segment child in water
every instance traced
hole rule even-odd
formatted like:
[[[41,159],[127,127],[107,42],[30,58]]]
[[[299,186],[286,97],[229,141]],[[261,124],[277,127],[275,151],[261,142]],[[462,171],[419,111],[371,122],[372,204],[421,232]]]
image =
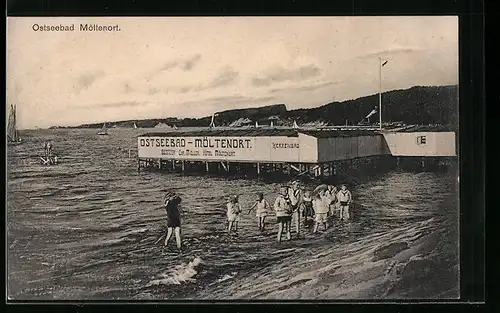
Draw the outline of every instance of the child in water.
[[[329,184],[328,189],[326,192],[326,195],[329,199],[329,211],[328,216],[333,216],[336,206],[337,200],[336,196],[338,189],[337,191],[337,187],[330,185]]]
[[[313,206],[313,201],[311,197],[311,192],[307,190],[304,194],[301,204],[301,206],[300,210],[304,219],[304,224],[311,232],[312,228],[313,227],[311,227],[314,222],[314,216],[315,214]]]
[[[296,180],[294,181],[293,181],[290,188],[288,188],[288,198],[290,199],[292,210],[292,221],[293,219],[295,225],[296,233],[297,238],[299,238],[300,230],[300,203],[302,199],[302,192],[300,188],[300,182]]]
[[[337,199],[339,203],[340,211],[340,220],[346,220],[346,221],[350,219],[350,210],[349,206],[352,202],[352,195],[350,191],[347,188],[345,184],[341,185],[341,189],[337,194]]]
[[[181,236],[180,232],[181,220],[180,222],[181,216],[181,212],[179,208],[179,204],[180,204],[182,200],[180,196],[173,192],[167,192],[164,198],[164,205],[166,210],[167,216],[167,233],[164,245],[167,246],[169,240],[175,231],[175,236],[178,250],[181,251]]]
[[[239,218],[239,214],[240,214],[242,210],[240,205],[239,202],[239,197],[236,195],[232,195],[229,200],[227,204],[227,210],[228,230],[228,234],[230,234],[234,225],[234,230],[236,233],[238,226]]]
[[[274,203],[274,208],[279,226],[277,239],[279,244],[281,241],[283,231],[286,231],[287,235],[287,239],[290,240],[291,238],[290,226],[292,218],[292,210],[293,212],[291,201],[289,198],[288,188],[286,186],[282,186],[278,195]]]
[[[327,203],[324,199],[324,191],[322,191],[317,194],[316,195],[314,200],[313,201],[313,206],[315,214],[315,224],[314,231],[312,232],[316,233],[319,227],[319,225],[323,225],[325,232],[327,228],[327,216],[329,209]]]
[[[255,202],[253,206],[249,209],[248,214],[256,207],[257,207],[256,214],[256,216],[258,220],[258,224],[259,230],[263,231],[265,226],[265,219],[268,214],[270,206],[266,199],[264,197],[263,193],[258,193],[256,202]]]

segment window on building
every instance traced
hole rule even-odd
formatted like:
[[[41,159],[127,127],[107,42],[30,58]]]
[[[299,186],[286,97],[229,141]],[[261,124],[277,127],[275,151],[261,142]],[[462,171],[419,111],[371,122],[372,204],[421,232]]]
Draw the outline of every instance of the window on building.
[[[420,145],[425,145],[426,143],[426,136],[418,136],[417,139],[417,144]]]

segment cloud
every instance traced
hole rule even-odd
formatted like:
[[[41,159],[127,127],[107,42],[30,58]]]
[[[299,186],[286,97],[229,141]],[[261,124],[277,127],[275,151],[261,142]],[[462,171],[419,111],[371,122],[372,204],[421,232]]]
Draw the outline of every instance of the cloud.
[[[209,84],[207,88],[214,88],[224,86],[226,86],[232,83],[236,80],[238,76],[238,72],[234,71],[233,67],[228,66],[223,69],[222,70],[218,76],[214,78],[212,82]]]
[[[195,65],[197,64],[201,57],[201,54],[198,54],[189,59],[183,63],[182,64],[182,69],[186,71],[188,71],[192,70]]]
[[[131,87],[129,83],[124,83],[123,88],[124,86],[124,92],[126,93],[130,93],[134,91],[134,88]]]
[[[315,77],[321,74],[322,70],[315,65],[311,64],[310,65],[302,66],[298,68],[294,69],[286,69],[283,67],[275,67],[267,69],[266,74],[260,77],[254,77],[251,82],[253,86],[258,87],[268,86],[274,83],[282,82],[287,81],[299,81],[306,80],[312,77]]]
[[[151,79],[165,71],[176,69],[179,69],[183,71],[191,71],[199,62],[201,58],[201,54],[196,54],[187,58],[181,58],[170,61],[165,63],[161,67],[146,74],[146,79]]]
[[[79,75],[73,85],[73,89],[74,89],[76,93],[80,93],[84,90],[88,89],[94,84],[97,79],[101,78],[105,75],[104,74],[101,70],[97,72],[90,72]]]
[[[89,105],[80,105],[76,106],[77,108],[85,110],[93,110],[97,108],[105,108],[103,109],[112,108],[122,108],[135,107],[141,105],[141,103],[136,101],[127,101],[123,102],[118,102],[108,103]]]
[[[209,102],[227,102],[232,104],[237,103],[245,103],[257,101],[267,101],[275,99],[275,97],[271,96],[252,97],[240,96],[222,96],[220,97],[213,97],[206,99]]]
[[[207,82],[204,84],[197,83],[197,84],[188,85],[160,86],[149,86],[146,91],[146,94],[153,95],[162,92],[166,94],[172,93],[183,94],[191,92],[198,92],[215,88],[227,86],[233,83],[237,80],[239,73],[234,70],[231,66],[226,66],[218,71],[218,75],[212,79],[207,79]]]
[[[178,93],[186,93],[190,92],[193,88],[192,86],[184,86],[176,89]]]
[[[276,93],[284,91],[311,91],[319,89],[333,85],[341,83],[341,81],[335,81],[333,82],[326,82],[315,84],[297,87],[277,88],[272,89],[271,88],[270,93]]]
[[[386,57],[390,55],[401,54],[406,54],[423,51],[424,49],[417,47],[407,47],[405,48],[399,47],[395,48],[387,49],[364,54],[357,57],[359,59],[363,59],[377,57]]]

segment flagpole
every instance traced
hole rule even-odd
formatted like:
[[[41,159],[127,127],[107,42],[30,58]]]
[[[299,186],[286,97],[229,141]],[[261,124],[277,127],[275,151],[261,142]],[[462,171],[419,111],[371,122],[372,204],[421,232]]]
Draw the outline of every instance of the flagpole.
[[[383,58],[379,57],[379,130],[382,130],[382,59]]]

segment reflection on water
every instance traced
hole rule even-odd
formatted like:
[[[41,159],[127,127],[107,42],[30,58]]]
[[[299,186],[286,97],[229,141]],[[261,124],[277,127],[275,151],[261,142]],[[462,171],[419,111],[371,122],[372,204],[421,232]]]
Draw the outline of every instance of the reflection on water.
[[[135,147],[137,131],[113,129],[108,136],[96,136],[94,130],[54,130],[25,133],[26,143],[9,148],[7,198],[9,297],[15,299],[159,299],[202,296],[204,288],[232,282],[237,277],[252,277],[257,269],[262,278],[292,256],[305,263],[329,254],[329,249],[355,244],[366,245],[371,241],[397,237],[396,231],[406,230],[401,235],[412,233],[411,227],[418,227],[418,234],[429,233],[451,220],[457,226],[456,176],[430,173],[411,174],[392,172],[351,188],[354,196],[357,219],[348,225],[335,224],[327,233],[305,235],[303,239],[287,242],[279,246],[275,242],[275,217],[270,217],[267,232],[259,233],[254,213],[246,214],[257,192],[263,192],[270,203],[277,194],[278,184],[252,180],[186,176],[163,173],[136,172],[136,159],[128,159],[128,147]],[[161,204],[162,194],[166,188],[173,188],[182,195],[184,252],[180,255],[153,243],[162,235],[164,228],[164,211]],[[224,200],[229,193],[239,193],[244,210],[238,236],[226,236]],[[61,165],[49,167],[39,166],[38,155],[44,140],[49,138],[55,141],[55,150],[61,157]],[[359,253],[336,248],[337,255]],[[219,298],[229,297],[224,291],[218,291]],[[300,274],[301,269],[298,264],[293,270]],[[245,286],[247,294],[252,287]]]

